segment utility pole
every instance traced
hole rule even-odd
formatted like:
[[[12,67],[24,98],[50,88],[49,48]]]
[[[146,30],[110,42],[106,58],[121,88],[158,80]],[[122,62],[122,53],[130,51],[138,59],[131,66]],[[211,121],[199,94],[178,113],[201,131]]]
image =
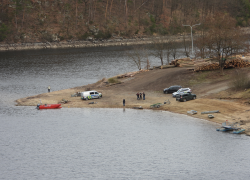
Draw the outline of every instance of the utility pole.
[[[191,30],[191,34],[192,46],[192,56],[193,54],[193,42],[192,29],[193,26],[200,25],[201,23],[197,24],[191,25],[181,25],[184,26],[190,26]]]

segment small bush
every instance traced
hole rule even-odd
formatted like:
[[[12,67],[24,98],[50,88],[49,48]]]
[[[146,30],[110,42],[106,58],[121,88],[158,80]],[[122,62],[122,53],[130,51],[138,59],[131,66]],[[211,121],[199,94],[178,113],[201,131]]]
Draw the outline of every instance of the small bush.
[[[110,83],[122,83],[116,78],[109,78],[108,81]]]
[[[250,88],[250,79],[248,78],[248,74],[245,72],[241,72],[243,71],[236,70],[234,75],[229,85],[235,90],[243,90],[249,88]]]
[[[0,41],[3,41],[7,36],[8,32],[8,28],[3,22],[0,27]]]
[[[112,35],[111,34],[109,31],[105,32],[104,32],[100,30],[97,35],[95,35],[93,36],[97,39],[107,39],[111,38]]]
[[[148,35],[152,35],[152,31],[151,33],[150,28],[145,28],[144,32],[142,32]]]
[[[154,16],[150,14],[150,20],[152,23],[156,23],[155,17]]]
[[[166,28],[161,25],[160,24],[157,28],[157,32],[161,35],[167,35],[168,33],[168,32],[167,28]]]
[[[150,25],[148,20],[146,19],[142,19],[141,18],[140,23],[145,26],[149,26]]]
[[[79,35],[78,38],[80,40],[86,40],[89,35],[90,37],[90,33],[86,32],[82,35]]]
[[[65,39],[64,36],[59,36],[60,41],[63,41]]]
[[[42,35],[42,39],[45,41],[52,42],[53,40],[53,38],[51,34],[49,33],[43,33]]]

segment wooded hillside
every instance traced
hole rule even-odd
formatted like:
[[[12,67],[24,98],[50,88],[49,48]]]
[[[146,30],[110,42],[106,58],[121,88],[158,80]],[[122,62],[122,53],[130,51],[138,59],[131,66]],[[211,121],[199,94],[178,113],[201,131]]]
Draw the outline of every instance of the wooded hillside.
[[[84,40],[88,38],[106,39],[115,36],[130,37],[134,36],[159,34],[157,35],[176,34],[184,31],[183,24],[190,24],[203,23],[207,17],[212,16],[218,12],[226,13],[236,19],[238,25],[247,27],[250,23],[249,19],[250,5],[249,0],[158,0],[0,0],[0,40],[2,43],[33,42],[48,42],[74,39],[75,40]]]

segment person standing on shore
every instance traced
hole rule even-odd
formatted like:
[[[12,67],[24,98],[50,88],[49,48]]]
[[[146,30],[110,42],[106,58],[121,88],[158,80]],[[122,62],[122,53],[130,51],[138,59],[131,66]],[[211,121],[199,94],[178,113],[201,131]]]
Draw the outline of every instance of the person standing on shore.
[[[48,93],[50,93],[50,86],[48,86]]]
[[[140,99],[142,99],[142,93],[140,93]]]
[[[123,106],[125,106],[125,99],[123,99]]]
[[[137,95],[137,100],[139,100],[139,92],[135,95]]]
[[[145,93],[143,91],[143,100],[145,100]]]

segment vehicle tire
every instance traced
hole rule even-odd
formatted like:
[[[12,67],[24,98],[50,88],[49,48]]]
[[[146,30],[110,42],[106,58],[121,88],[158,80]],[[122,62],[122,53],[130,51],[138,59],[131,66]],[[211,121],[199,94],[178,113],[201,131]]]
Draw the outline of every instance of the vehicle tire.
[[[98,99],[100,99],[100,96],[98,96]]]
[[[161,105],[157,105],[157,108],[161,107],[159,106]]]
[[[186,102],[186,99],[183,99],[183,102]]]
[[[197,97],[193,97],[193,100],[197,99],[195,98]]]

